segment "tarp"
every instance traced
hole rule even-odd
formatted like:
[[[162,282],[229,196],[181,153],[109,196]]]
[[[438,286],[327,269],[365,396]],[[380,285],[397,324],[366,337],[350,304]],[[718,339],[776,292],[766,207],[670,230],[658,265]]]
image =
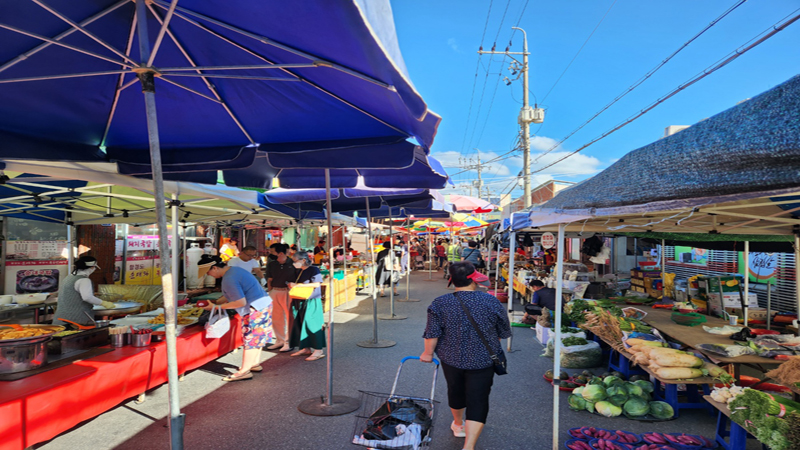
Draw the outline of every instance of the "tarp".
[[[632,212],[632,205],[640,205],[638,212],[678,209],[703,205],[711,199],[742,200],[766,196],[771,192],[800,189],[800,76],[796,76],[783,84],[686,129],[629,153],[604,171],[581,184],[562,191],[544,205],[545,208],[563,210],[593,210],[596,215],[608,215],[600,209],[624,208]]]

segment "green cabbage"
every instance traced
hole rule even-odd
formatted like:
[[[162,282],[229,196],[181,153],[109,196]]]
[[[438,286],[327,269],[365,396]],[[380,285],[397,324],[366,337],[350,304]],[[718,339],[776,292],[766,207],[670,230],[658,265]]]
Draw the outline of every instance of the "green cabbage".
[[[657,418],[662,420],[671,419],[674,415],[674,410],[668,403],[660,401],[654,401],[649,403],[650,410],[650,414]]]
[[[601,401],[596,403],[595,407],[598,413],[606,417],[615,417],[619,416],[622,412],[622,408],[611,403],[606,401]]]
[[[650,407],[648,403],[642,399],[637,397],[632,397],[624,404],[623,409],[624,414],[628,417],[638,417],[645,416],[650,411]]]
[[[582,392],[584,388],[582,386],[576,387],[578,388],[573,389],[572,393],[576,395],[581,395]]]
[[[654,389],[654,387],[652,383],[646,380],[637,380],[633,382],[633,383],[640,387],[644,392],[649,393],[653,393]]]
[[[605,390],[602,386],[598,385],[588,385],[582,390],[581,394],[584,399],[592,402],[596,402],[605,399],[607,395]]]
[[[624,383],[624,382],[621,378],[611,375],[613,376],[608,376],[603,380],[603,384],[607,387],[609,387],[615,385]]]
[[[595,412],[595,404],[594,402],[586,401],[585,404],[586,411],[593,413]]]
[[[624,388],[629,396],[634,397],[642,397],[643,395],[643,389],[638,384],[632,383],[625,383]]]
[[[586,399],[585,401],[581,395],[574,394],[569,396],[568,401],[570,409],[577,411],[581,411],[586,409]]]
[[[627,402],[628,400],[628,396],[624,394],[616,394],[618,395],[608,396],[607,401],[615,405],[616,406],[621,406]]]

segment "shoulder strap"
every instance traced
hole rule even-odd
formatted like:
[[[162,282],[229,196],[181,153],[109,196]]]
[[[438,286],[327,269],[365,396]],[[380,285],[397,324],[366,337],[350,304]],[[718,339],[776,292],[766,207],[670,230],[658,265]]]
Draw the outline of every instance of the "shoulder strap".
[[[480,330],[477,324],[463,302],[463,300],[457,295],[457,291],[453,293],[455,298],[459,301],[459,303],[473,327],[490,355],[490,357],[495,364],[501,363],[499,359],[485,338],[483,334]]]

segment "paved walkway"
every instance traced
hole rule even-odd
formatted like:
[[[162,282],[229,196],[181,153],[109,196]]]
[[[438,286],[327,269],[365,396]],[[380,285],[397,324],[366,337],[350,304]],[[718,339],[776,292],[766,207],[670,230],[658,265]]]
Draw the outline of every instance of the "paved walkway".
[[[301,401],[325,394],[326,359],[310,362],[283,354],[265,352],[264,372],[255,375],[255,380],[226,384],[219,377],[237,366],[242,353],[230,354],[188,374],[181,386],[182,411],[186,413],[185,448],[190,450],[255,449],[285,450],[348,449],[360,448],[349,443],[354,435],[354,414],[335,417],[313,417],[301,413],[296,409]],[[400,359],[405,356],[419,356],[423,349],[421,336],[425,325],[427,307],[432,299],[449,291],[440,274],[434,273],[432,283],[425,272],[412,274],[410,296],[422,302],[395,304],[395,314],[407,316],[406,320],[378,321],[379,338],[397,341],[397,346],[381,349],[360,348],[355,343],[372,339],[372,300],[364,297],[337,310],[334,331],[334,395],[359,397],[359,390],[389,393]],[[552,413],[552,387],[543,381],[542,374],[552,366],[552,359],[541,357],[542,349],[530,328],[514,328],[513,351],[508,355],[510,375],[495,378],[488,421],[479,442],[480,450],[549,449],[551,445]],[[140,405],[130,401],[38,447],[47,450],[102,449],[168,449],[167,412],[167,388],[163,386],[148,393],[148,400]],[[568,428],[585,425],[642,432],[650,431],[694,433],[713,437],[715,418],[701,411],[685,412],[679,420],[654,424],[619,418],[612,419],[568,410],[565,393],[561,393],[560,423],[562,448]],[[445,379],[440,375],[435,397],[440,405],[433,432],[432,449],[459,450],[463,440],[453,437],[449,429],[451,418],[447,404]],[[406,363],[398,392],[428,397],[431,380],[431,366],[411,362]],[[388,313],[388,298],[379,298],[379,313]],[[401,297],[405,298],[405,283],[400,284]]]

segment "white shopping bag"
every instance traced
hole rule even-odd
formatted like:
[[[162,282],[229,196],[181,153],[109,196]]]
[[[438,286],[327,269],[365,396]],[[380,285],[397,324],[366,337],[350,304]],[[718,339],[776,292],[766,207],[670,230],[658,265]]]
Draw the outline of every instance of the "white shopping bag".
[[[211,311],[208,321],[205,326],[205,334],[206,338],[213,339],[220,338],[228,332],[230,328],[230,319],[226,312],[225,313],[221,307],[214,306]]]

